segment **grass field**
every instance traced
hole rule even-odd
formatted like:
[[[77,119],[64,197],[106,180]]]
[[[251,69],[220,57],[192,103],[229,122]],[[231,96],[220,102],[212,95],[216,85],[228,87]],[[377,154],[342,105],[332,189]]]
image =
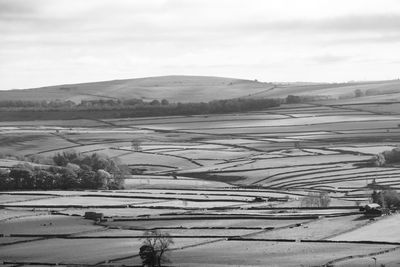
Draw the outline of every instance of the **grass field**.
[[[140,238],[146,230],[157,229],[170,234],[175,242],[169,254],[173,266],[290,266],[319,266],[332,262],[333,266],[374,266],[371,257],[376,257],[378,263],[394,266],[399,263],[399,240],[397,232],[399,216],[395,215],[372,221],[362,215],[357,206],[369,203],[372,190],[365,186],[374,180],[380,184],[400,189],[400,170],[399,166],[374,167],[364,165],[373,155],[397,147],[400,141],[398,103],[371,103],[371,97],[284,106],[250,113],[97,120],[82,119],[67,121],[0,122],[0,168],[7,169],[24,162],[24,156],[49,157],[60,152],[71,150],[86,154],[101,153],[126,164],[136,174],[126,175],[125,190],[49,191],[14,191],[0,193],[0,260],[14,266],[13,262],[45,264],[140,264],[138,253],[142,242]],[[343,95],[363,86],[364,90],[391,91],[398,81],[360,84],[313,85],[316,92],[323,94]],[[331,206],[325,209],[304,207],[303,200],[311,192],[328,194]],[[307,87],[286,85],[264,93],[267,97],[293,92],[307,93]],[[83,218],[86,211],[102,212],[106,218],[100,223]],[[247,81],[246,85],[256,85],[250,95],[270,85]],[[209,90],[225,86],[229,80],[215,80]],[[132,148],[132,141],[139,143],[139,149]],[[153,86],[142,80],[143,86]],[[37,164],[44,168],[48,165]]]

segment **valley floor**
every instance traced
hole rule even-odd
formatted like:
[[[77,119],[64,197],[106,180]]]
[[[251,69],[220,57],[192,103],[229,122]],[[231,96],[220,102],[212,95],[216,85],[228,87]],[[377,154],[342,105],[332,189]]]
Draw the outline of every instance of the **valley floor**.
[[[74,150],[84,154],[101,153],[128,165],[134,174],[126,177],[124,190],[50,191],[9,191],[0,193],[0,259],[3,265],[16,266],[32,264],[39,265],[123,265],[140,266],[139,250],[144,232],[156,229],[170,234],[174,242],[168,256],[171,261],[167,266],[373,266],[375,257],[378,265],[393,266],[400,264],[400,239],[394,231],[400,220],[398,213],[372,221],[359,211],[359,206],[369,203],[372,190],[366,185],[373,182],[399,190],[400,170],[398,166],[375,167],[365,165],[375,154],[398,147],[400,139],[399,116],[392,105],[375,110],[371,104],[364,105],[298,104],[257,112],[203,116],[182,116],[128,119],[10,122],[0,122],[0,167],[7,170],[30,156],[47,157],[63,151]],[[311,193],[326,193],[331,201],[329,207],[308,207],[304,201]],[[102,213],[105,219],[98,222],[84,218],[87,211]]]

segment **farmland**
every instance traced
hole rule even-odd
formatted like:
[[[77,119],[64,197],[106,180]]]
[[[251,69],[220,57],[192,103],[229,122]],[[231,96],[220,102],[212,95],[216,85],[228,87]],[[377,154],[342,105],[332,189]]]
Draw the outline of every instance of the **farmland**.
[[[158,230],[169,233],[174,242],[169,252],[170,266],[323,266],[329,264],[336,266],[367,266],[375,256],[380,265],[393,266],[400,263],[400,241],[397,234],[388,231],[398,225],[400,216],[394,215],[371,221],[360,212],[358,206],[369,203],[372,190],[366,186],[373,181],[400,190],[400,168],[395,165],[380,167],[365,164],[376,154],[397,147],[400,141],[400,118],[395,103],[358,103],[359,99],[354,99],[352,104],[348,100],[326,101],[287,105],[254,112],[226,114],[91,120],[85,119],[62,121],[4,121],[0,123],[0,168],[8,169],[32,156],[45,158],[64,151],[74,151],[87,155],[94,153],[104,154],[129,167],[132,173],[126,176],[124,190],[28,191],[9,191],[0,193],[0,258],[4,264],[70,265],[140,265],[139,249],[142,243],[141,237],[146,230]],[[309,207],[302,202],[311,193],[324,193],[330,197],[330,207]],[[83,218],[86,211],[102,213],[106,219],[97,222]],[[381,88],[383,84],[371,84],[367,89]],[[318,87],[319,92],[324,92],[330,88]]]

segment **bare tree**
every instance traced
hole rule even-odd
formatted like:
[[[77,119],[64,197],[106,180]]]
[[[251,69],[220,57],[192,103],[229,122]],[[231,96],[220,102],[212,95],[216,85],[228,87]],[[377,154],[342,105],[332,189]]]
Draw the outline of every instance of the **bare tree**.
[[[156,266],[161,267],[161,262],[168,262],[169,260],[165,255],[169,247],[174,243],[172,239],[168,233],[164,233],[158,230],[147,230],[143,235],[142,241],[144,240],[139,254],[142,260],[143,266],[154,267]]]

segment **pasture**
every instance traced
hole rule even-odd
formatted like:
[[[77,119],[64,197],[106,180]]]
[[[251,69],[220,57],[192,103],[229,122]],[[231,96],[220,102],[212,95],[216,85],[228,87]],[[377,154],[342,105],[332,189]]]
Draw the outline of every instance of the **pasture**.
[[[359,211],[359,206],[370,202],[371,188],[367,187],[372,181],[396,189],[400,189],[400,168],[395,165],[382,167],[365,165],[373,155],[398,147],[400,139],[399,116],[395,104],[347,103],[335,105],[321,102],[317,104],[285,105],[279,108],[247,113],[96,120],[5,122],[0,123],[0,167],[7,170],[31,157],[42,160],[61,152],[73,150],[83,154],[97,153],[106,155],[129,167],[131,174],[126,176],[124,190],[38,191],[16,191],[0,192],[0,260],[10,266],[30,264],[43,265],[140,265],[139,250],[145,230],[158,230],[170,234],[174,242],[169,251],[170,266],[323,266],[328,263],[337,266],[369,266],[372,255],[388,267],[399,263],[400,239],[392,230],[397,227],[400,217],[395,214],[372,222]],[[312,193],[323,193],[329,195],[330,207],[312,207],[304,205],[304,200]],[[84,218],[87,211],[103,213],[104,217],[100,222]],[[370,83],[368,89],[377,90],[385,85]],[[320,85],[319,92],[326,92],[334,89]],[[44,168],[50,163],[39,162],[34,165]]]

